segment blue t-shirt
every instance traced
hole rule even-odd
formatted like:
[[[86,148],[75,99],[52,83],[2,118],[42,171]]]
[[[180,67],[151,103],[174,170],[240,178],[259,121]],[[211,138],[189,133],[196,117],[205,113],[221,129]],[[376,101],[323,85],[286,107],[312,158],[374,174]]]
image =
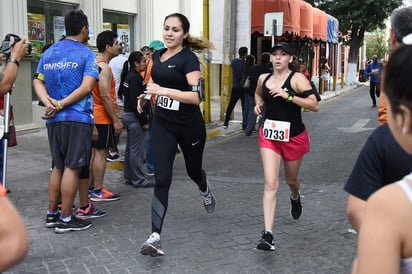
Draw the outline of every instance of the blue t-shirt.
[[[380,83],[380,79],[382,67],[382,63],[378,62],[374,63],[372,61],[372,63],[368,65],[364,72],[365,76],[370,76],[370,82],[379,83]]]
[[[70,39],[65,39],[51,46],[43,55],[37,67],[37,72],[44,75],[44,80],[46,88],[50,97],[57,100],[61,100],[69,95],[81,85],[84,76],[88,76],[95,77],[98,81],[98,67],[96,61],[96,56],[93,51],[81,43]],[[46,123],[69,121],[94,124],[93,113],[93,97],[90,90],[89,94],[77,102],[58,111],[52,119],[46,120]]]

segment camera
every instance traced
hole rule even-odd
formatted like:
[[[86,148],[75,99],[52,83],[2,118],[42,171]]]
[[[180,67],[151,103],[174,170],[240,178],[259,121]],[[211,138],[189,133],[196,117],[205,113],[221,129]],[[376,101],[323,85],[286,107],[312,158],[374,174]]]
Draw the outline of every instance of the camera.
[[[10,33],[6,35],[2,43],[0,52],[7,56],[8,58],[10,55],[10,51],[14,44],[20,41],[21,39],[18,35],[12,34]],[[27,43],[28,47],[28,54],[30,54],[32,49],[32,48],[31,44]],[[14,42],[12,45],[10,42],[10,38],[12,37],[14,38]]]

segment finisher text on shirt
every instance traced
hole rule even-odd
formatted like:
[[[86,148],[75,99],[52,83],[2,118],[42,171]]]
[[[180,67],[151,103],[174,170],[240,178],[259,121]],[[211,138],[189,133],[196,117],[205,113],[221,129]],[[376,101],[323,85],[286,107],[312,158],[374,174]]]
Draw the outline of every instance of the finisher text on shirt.
[[[43,69],[46,70],[56,70],[65,69],[70,70],[68,69],[73,69],[73,70],[78,68],[78,63],[74,62],[56,62],[58,63],[45,64],[43,65]]]

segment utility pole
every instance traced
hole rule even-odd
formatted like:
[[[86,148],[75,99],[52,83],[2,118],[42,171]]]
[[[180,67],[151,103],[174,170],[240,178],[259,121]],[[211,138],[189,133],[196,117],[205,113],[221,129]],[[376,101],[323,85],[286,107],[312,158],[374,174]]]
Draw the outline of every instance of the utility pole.
[[[206,123],[211,123],[211,104],[210,99],[211,101],[210,90],[210,59],[211,57],[208,49],[204,54],[204,68],[202,74],[203,74],[204,84],[205,100],[203,103],[203,111],[204,119]],[[210,40],[209,35],[209,0],[203,0],[203,36],[208,40]]]
[[[223,20],[223,59],[221,75],[221,104],[220,119],[224,121],[224,116],[228,105],[230,100],[232,84],[232,78],[231,61],[233,57],[232,54],[235,50],[236,26],[236,2],[238,1],[225,0],[224,3],[225,16]]]

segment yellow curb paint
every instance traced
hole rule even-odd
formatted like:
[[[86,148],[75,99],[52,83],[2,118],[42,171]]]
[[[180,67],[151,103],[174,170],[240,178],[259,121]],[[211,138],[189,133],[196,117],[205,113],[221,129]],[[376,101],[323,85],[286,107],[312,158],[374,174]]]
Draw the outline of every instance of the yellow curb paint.
[[[216,130],[211,130],[207,132],[207,139],[210,139],[218,136],[221,135],[221,130],[219,129],[214,129]]]
[[[123,170],[124,166],[124,163],[122,162],[116,161],[118,162],[107,162],[106,164],[106,168],[117,170]]]

